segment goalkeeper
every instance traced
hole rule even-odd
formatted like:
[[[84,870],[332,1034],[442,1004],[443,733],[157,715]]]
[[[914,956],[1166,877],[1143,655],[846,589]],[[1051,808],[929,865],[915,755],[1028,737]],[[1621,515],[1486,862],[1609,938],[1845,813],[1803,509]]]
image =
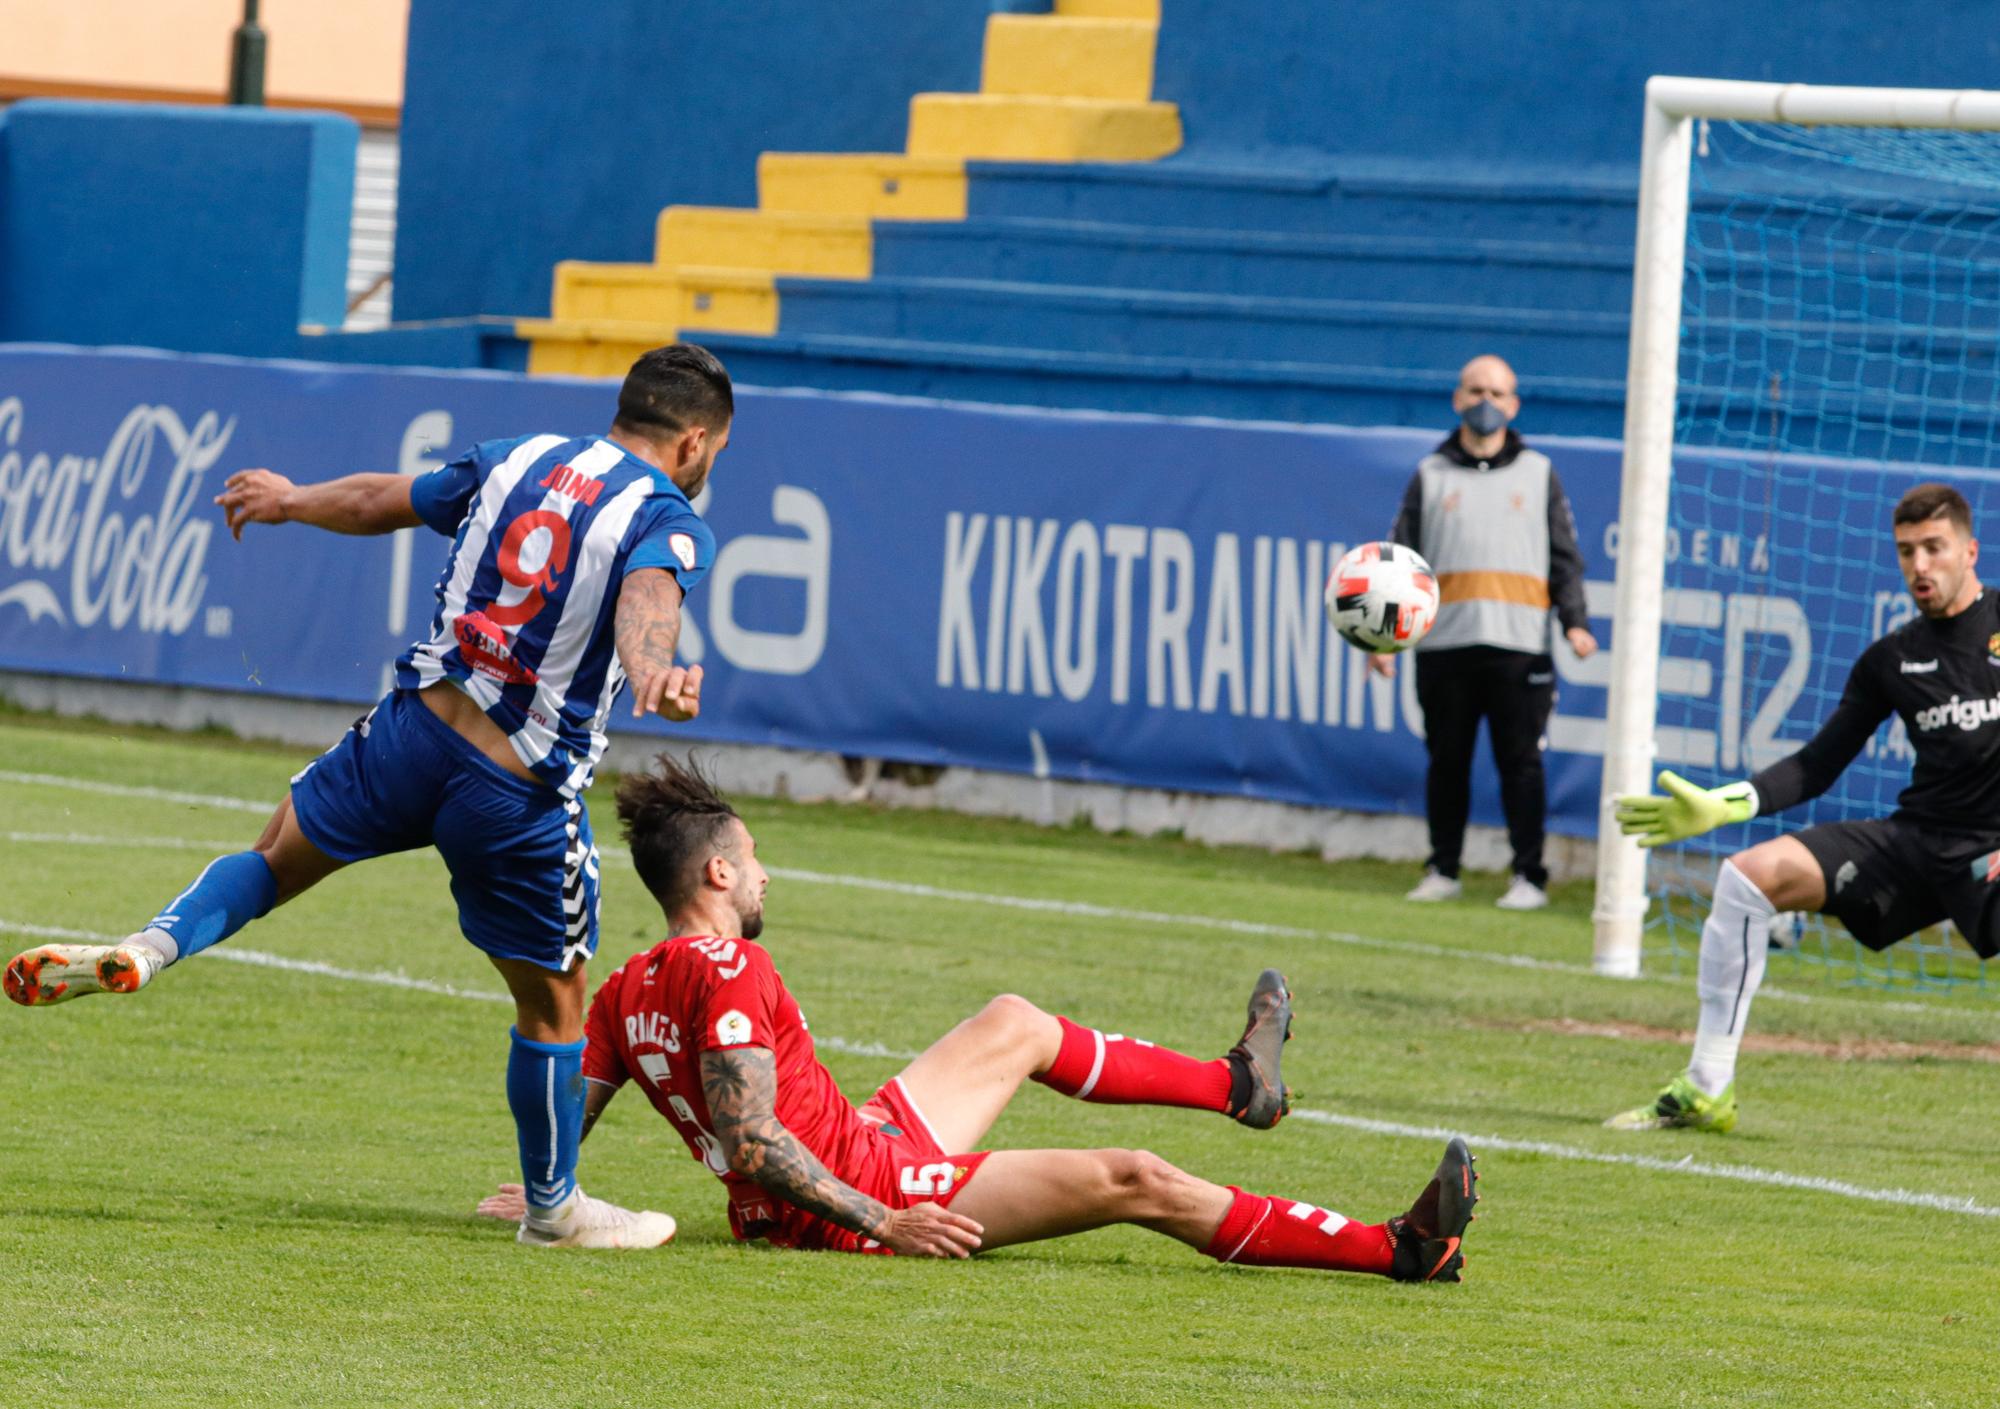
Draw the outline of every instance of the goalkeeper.
[[[1699,949],[1700,1012],[1690,1065],[1650,1102],[1606,1121],[1615,1130],[1691,1128],[1725,1133],[1736,1124],[1735,1066],[1749,1008],[1764,973],[1770,922],[1778,911],[1818,911],[1837,917],[1860,943],[1877,950],[1949,917],[1983,958],[2000,953],[2000,603],[1984,592],[1975,572],[1979,552],[1966,499],[1948,485],[1928,483],[1907,491],[1893,511],[1893,531],[1900,568],[1920,614],[1873,643],[1858,658],[1839,703],[1818,733],[1796,753],[1745,781],[1706,791],[1666,771],[1659,780],[1667,795],[1620,797],[1616,814],[1622,829],[1647,847],[1676,843],[1721,826],[1789,808],[1824,793],[1892,713],[1903,719],[1915,757],[1911,782],[1886,818],[1818,825],[1739,851],[1721,865]]]

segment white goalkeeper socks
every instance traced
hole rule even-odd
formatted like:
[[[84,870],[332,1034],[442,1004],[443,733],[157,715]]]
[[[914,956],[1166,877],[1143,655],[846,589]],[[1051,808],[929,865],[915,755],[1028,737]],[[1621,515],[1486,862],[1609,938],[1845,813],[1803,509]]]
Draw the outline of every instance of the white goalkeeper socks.
[[[1765,972],[1771,919],[1776,912],[1771,900],[1732,863],[1725,860],[1717,876],[1711,911],[1702,931],[1698,969],[1699,1021],[1687,1075],[1694,1085],[1710,1096],[1719,1095],[1733,1083],[1737,1057],[1750,1004]]]

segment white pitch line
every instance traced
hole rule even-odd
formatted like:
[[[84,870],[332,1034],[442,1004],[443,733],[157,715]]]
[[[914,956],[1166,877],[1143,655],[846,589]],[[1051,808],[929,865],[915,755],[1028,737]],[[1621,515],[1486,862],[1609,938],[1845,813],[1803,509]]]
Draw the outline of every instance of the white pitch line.
[[[1421,941],[1387,939],[1339,930],[1318,929],[1228,917],[1134,909],[1085,902],[951,889],[918,883],[771,866],[769,873],[775,879],[1064,916],[1215,930],[1236,934],[1330,943],[1377,952],[1569,975],[1594,981],[1604,978],[1588,965],[1501,952],[1436,945]],[[0,770],[0,783],[13,782],[269,813],[270,805],[259,802]],[[1905,1012],[1936,1016],[1943,1010],[1936,1002],[1866,999],[1835,994],[1805,994],[1766,983],[1758,995],[1772,1001],[1865,1008],[1872,1011]],[[1693,980],[1669,974],[1643,974],[1634,979],[1607,980],[1620,983],[1652,982],[1687,988]],[[599,850],[603,859],[629,863],[629,852],[608,845]],[[103,838],[77,844],[141,845],[137,839]],[[2000,1016],[2000,1012],[1978,1012],[1977,1018]]]
[[[1477,1136],[1443,1127],[1414,1126],[1314,1110],[1293,1109],[1290,1118],[1387,1135],[1443,1139],[1458,1135],[1481,1154],[1490,1150],[1535,1154],[1560,1159],[1629,1167],[1658,1172],[1694,1175],[1833,1195],[1858,1200],[1924,1208],[1979,1217],[2000,1218],[2000,1207],[1980,1204],[1972,1199],[1901,1189],[1878,1189],[1820,1176],[1806,1176],[1748,1166],[1697,1162],[1691,1154],[1678,1160],[1650,1156],[1604,1152],[1550,1142],[1495,1136]]]
[[[1393,1137],[1435,1140],[1459,1136],[1479,1150],[1530,1153],[1552,1158],[1735,1181],[1977,1217],[2000,1218],[2000,1207],[1983,1205],[1969,1198],[1902,1189],[1880,1189],[1818,1176],[1806,1176],[1748,1166],[1700,1163],[1689,1156],[1677,1161],[1648,1156],[1611,1153],[1555,1143],[1490,1135],[1476,1136],[1444,1127],[1417,1126],[1309,1109],[1293,1109],[1290,1118]],[[204,952],[217,959],[258,967],[497,1004],[511,1003],[509,995],[487,990],[468,989],[394,972],[350,969],[248,949],[219,947]],[[905,1061],[914,1060],[918,1053],[890,1048],[879,1043],[815,1035],[816,1047],[848,1054]],[[44,938],[113,943],[124,937],[64,928],[21,924],[0,919],[0,931]]]
[[[231,842],[181,838],[142,836],[119,837],[74,833],[8,831],[0,834],[0,839],[10,843],[95,847],[186,850],[214,853],[242,849],[241,840]]]
[[[0,783],[37,786],[170,802],[188,806],[199,806],[254,813],[268,817],[276,808],[276,802],[183,792],[132,785],[125,785],[53,775],[0,770]]]

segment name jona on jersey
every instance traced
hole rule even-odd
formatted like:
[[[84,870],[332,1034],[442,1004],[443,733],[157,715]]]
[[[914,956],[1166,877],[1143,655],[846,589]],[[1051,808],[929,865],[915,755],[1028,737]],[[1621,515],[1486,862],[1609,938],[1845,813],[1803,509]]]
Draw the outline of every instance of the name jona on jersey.
[[[580,473],[567,464],[558,464],[539,483],[539,487],[548,489],[559,495],[588,506],[595,504],[603,489],[602,481]]]

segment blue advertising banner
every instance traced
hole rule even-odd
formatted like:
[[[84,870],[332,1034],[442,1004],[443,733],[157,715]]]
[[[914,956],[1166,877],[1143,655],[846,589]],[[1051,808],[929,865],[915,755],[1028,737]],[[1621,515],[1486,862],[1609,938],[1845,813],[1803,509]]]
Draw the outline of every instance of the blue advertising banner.
[[[1321,582],[1346,545],[1382,536],[1415,463],[1440,433],[1232,424],[940,404],[855,395],[740,389],[735,434],[699,504],[722,545],[710,579],[690,599],[682,653],[708,670],[704,712],[686,736],[1372,811],[1422,814],[1423,753],[1410,670],[1381,681],[1324,624]],[[420,473],[474,440],[544,431],[581,434],[609,425],[612,383],[15,345],[0,348],[0,667],[359,703],[380,694],[389,661],[427,622],[446,541],[424,530],[353,540],[292,526],[253,527],[233,543],[211,500],[232,470],[262,465],[307,482],[365,469]],[[1872,602],[1803,592],[1772,605],[1772,541],[1724,524],[1675,550],[1670,610],[1715,628],[1663,674],[1662,760],[1741,770],[1814,726],[1820,704],[1804,681],[1815,641]],[[1562,693],[1550,733],[1551,824],[1563,832],[1594,834],[1607,654],[1582,662],[1561,651]],[[1611,443],[1547,440],[1580,521],[1597,635],[1609,641],[1618,455]],[[1861,575],[1871,590],[1899,587],[1885,532],[1871,519]],[[1498,821],[1490,767],[1480,767],[1474,817]],[[1852,653],[1828,665],[1837,689]]]

